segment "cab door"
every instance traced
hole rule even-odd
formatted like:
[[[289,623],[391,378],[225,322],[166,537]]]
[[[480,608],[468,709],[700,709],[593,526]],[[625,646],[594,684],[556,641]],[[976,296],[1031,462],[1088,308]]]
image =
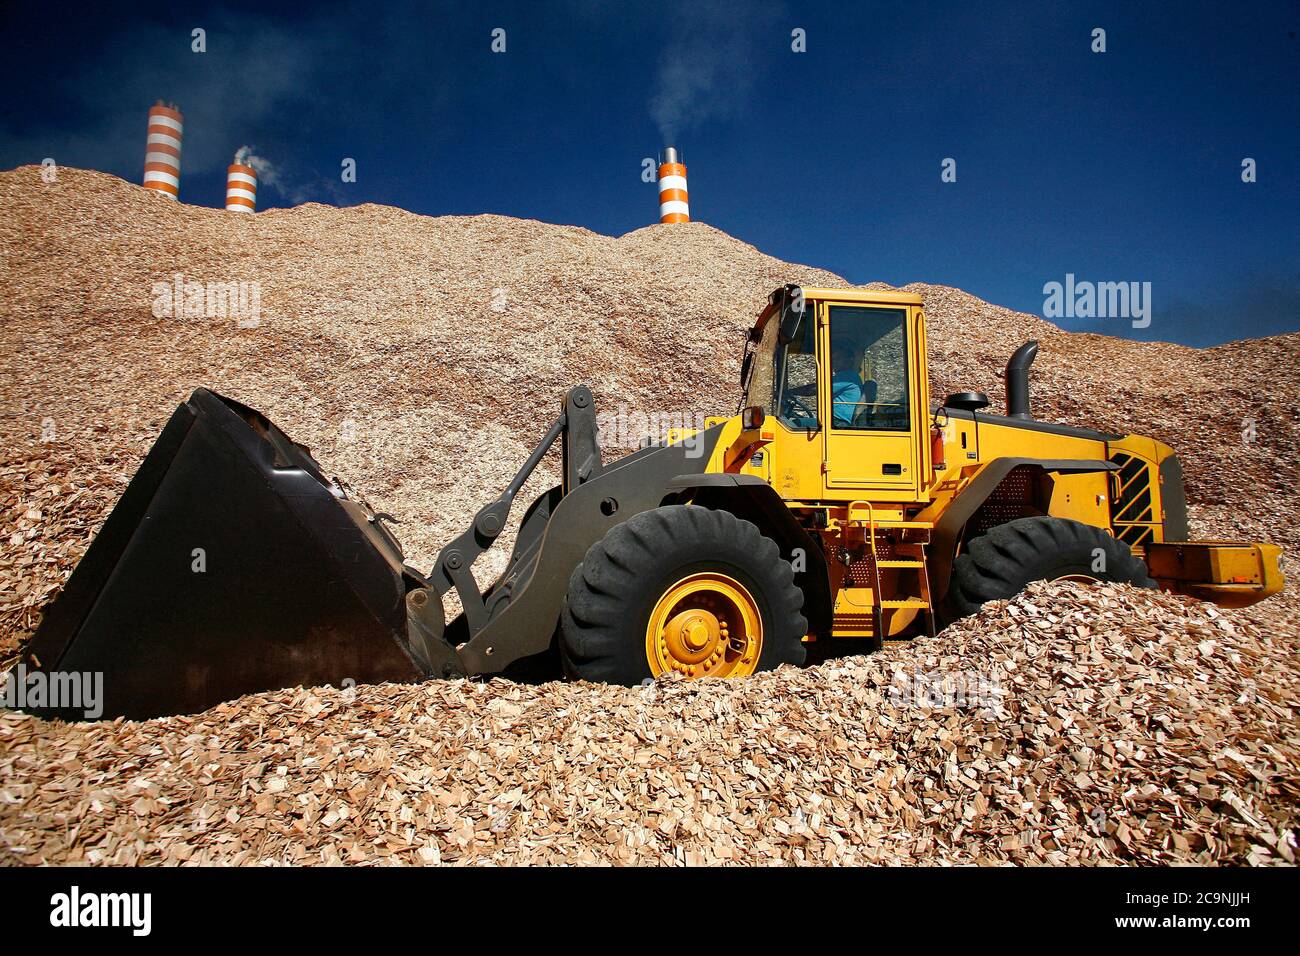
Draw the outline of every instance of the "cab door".
[[[825,476],[828,489],[846,488],[901,493],[886,497],[900,499],[915,496],[918,486],[919,460],[916,433],[916,348],[912,317],[907,305],[878,305],[826,302],[819,331],[819,351],[826,357],[819,398],[821,408],[827,410],[824,420]]]

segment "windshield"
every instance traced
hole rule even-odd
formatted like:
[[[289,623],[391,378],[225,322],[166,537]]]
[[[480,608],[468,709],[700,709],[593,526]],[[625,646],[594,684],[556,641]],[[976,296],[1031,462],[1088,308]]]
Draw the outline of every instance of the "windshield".
[[[753,353],[752,371],[746,397],[746,405],[762,407],[765,414],[774,415],[791,428],[814,429],[819,427],[817,411],[817,366],[815,350],[815,336],[816,330],[814,306],[808,303],[790,342],[778,346],[780,318],[773,316],[764,327],[762,336]]]
[[[779,321],[774,315],[765,325],[759,342],[754,349],[749,382],[747,387],[745,405],[750,406],[760,406],[766,414],[772,414],[773,382],[774,363]]]
[[[779,420],[793,428],[815,429],[819,427],[817,408],[817,365],[815,349],[815,305],[808,303],[790,342],[780,347],[774,363],[776,374],[775,403]]]

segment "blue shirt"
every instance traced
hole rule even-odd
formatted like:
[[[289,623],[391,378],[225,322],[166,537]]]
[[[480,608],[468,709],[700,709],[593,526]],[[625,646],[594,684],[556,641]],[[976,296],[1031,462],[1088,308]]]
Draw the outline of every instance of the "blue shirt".
[[[862,381],[858,374],[850,370],[834,373],[831,385],[832,413],[833,425],[841,427],[851,426],[856,415],[865,399]]]

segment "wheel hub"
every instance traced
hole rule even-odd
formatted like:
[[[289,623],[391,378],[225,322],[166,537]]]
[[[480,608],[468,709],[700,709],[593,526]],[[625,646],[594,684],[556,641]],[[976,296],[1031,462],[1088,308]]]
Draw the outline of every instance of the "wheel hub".
[[[664,630],[665,645],[671,656],[677,661],[694,664],[711,657],[720,639],[721,628],[717,619],[712,613],[698,609],[691,609],[680,612],[671,619]]]
[[[685,577],[669,588],[657,603],[647,624],[646,640],[647,660],[654,676],[673,671],[690,678],[713,676],[745,676],[756,670],[761,652],[762,624],[758,607],[748,589],[730,577],[712,571]]]

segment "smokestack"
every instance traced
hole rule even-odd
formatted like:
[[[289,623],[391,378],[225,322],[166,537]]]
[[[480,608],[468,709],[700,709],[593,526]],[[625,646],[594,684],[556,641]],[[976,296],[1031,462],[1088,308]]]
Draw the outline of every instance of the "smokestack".
[[[250,166],[236,162],[228,166],[225,210],[251,213],[255,212],[257,181],[256,171]]]
[[[669,146],[664,149],[661,163],[658,172],[660,223],[690,222],[686,173],[686,166],[679,162],[676,148]]]
[[[160,100],[149,109],[146,153],[143,180],[143,187],[156,190],[173,199],[178,199],[183,116],[174,104],[166,105]]]
[[[1039,345],[1036,340],[1031,340],[1016,350],[1008,361],[1004,375],[1007,395],[1007,415],[1012,418],[1031,419],[1028,378],[1029,369],[1037,355]]]

